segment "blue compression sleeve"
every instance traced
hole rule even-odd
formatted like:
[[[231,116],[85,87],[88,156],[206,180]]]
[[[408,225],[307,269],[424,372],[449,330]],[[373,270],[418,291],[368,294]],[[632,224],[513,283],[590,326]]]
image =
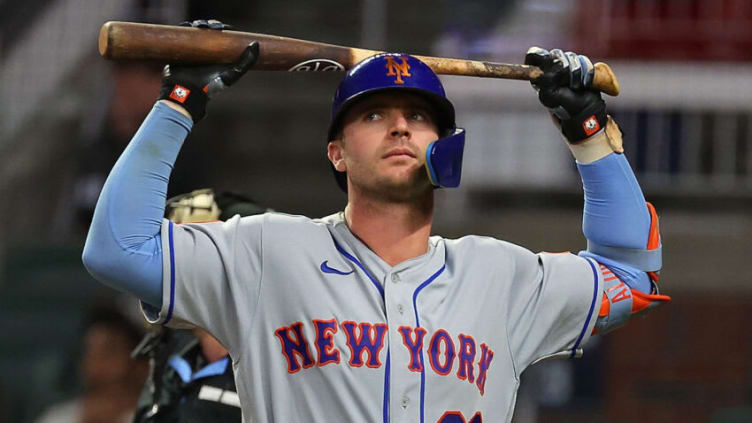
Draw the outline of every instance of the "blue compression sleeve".
[[[644,197],[631,168],[623,154],[613,153],[594,162],[585,164],[576,163],[582,179],[585,196],[583,219],[583,232],[587,239],[599,244],[608,246],[638,249],[646,248],[650,231],[651,219]],[[646,273],[626,264],[595,254],[584,252],[580,254],[592,257],[608,267],[623,281],[633,289],[646,293],[651,293],[651,283]]]
[[[130,293],[151,306],[160,307],[162,302],[162,255],[160,231],[163,218],[169,177],[180,149],[193,124],[191,119],[163,104],[157,103],[114,166],[106,181],[96,207],[84,249],[83,260],[88,271],[98,280],[116,289]]]

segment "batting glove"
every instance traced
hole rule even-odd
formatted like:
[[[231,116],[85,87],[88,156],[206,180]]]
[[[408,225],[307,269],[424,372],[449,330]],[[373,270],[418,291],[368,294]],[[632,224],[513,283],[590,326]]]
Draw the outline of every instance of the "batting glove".
[[[531,47],[526,53],[525,64],[537,66],[543,70],[543,75],[531,82],[538,93],[540,102],[548,108],[566,139],[572,144],[576,144],[589,137],[605,127],[607,122],[607,116],[606,105],[601,96],[600,92],[592,88],[594,67],[588,57],[571,52],[564,52],[558,48],[550,51],[537,47]]]
[[[236,63],[220,65],[198,65],[194,66],[178,65],[166,65],[163,71],[162,80],[162,86],[159,99],[174,102],[184,107],[190,114],[194,122],[201,120],[206,114],[206,105],[209,99],[221,91],[238,81],[253,65],[257,60],[259,49],[258,42],[253,41],[246,48]],[[213,30],[221,30],[230,29],[230,26],[215,20],[197,20],[192,22],[184,22],[179,25]]]

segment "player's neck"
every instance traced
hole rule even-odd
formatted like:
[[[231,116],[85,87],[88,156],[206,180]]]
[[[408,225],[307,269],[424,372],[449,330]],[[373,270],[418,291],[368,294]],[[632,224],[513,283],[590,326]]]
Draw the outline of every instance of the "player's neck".
[[[408,203],[398,203],[377,201],[362,197],[350,198],[345,209],[345,218],[350,230],[390,266],[394,266],[406,260],[425,254],[428,249],[428,242],[431,232],[433,216],[433,193],[431,192],[418,202]]]

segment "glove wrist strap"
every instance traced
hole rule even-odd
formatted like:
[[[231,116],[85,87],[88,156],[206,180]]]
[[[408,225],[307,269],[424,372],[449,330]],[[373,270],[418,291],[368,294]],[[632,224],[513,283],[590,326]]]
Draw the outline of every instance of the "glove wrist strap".
[[[159,100],[166,100],[180,105],[186,109],[193,119],[194,123],[199,121],[205,116],[206,106],[209,98],[202,88],[188,83],[181,82],[177,83],[163,84],[161,90]]]
[[[607,122],[604,129],[599,130],[598,132],[576,144],[568,143],[568,147],[577,161],[582,164],[594,162],[614,152],[623,154],[622,135],[618,126],[611,116],[607,116]]]
[[[595,134],[607,125],[607,117],[605,103],[601,100],[592,104],[577,114],[568,119],[561,121],[561,128],[564,135],[570,143],[578,143]]]

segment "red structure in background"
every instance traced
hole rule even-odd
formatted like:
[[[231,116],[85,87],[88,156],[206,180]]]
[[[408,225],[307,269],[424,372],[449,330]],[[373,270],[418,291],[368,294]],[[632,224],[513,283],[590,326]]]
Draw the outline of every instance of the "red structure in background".
[[[577,20],[574,24],[578,49],[594,57],[621,58],[673,61],[678,60],[707,61],[752,61],[752,1],[748,0],[580,0],[577,5]]]

